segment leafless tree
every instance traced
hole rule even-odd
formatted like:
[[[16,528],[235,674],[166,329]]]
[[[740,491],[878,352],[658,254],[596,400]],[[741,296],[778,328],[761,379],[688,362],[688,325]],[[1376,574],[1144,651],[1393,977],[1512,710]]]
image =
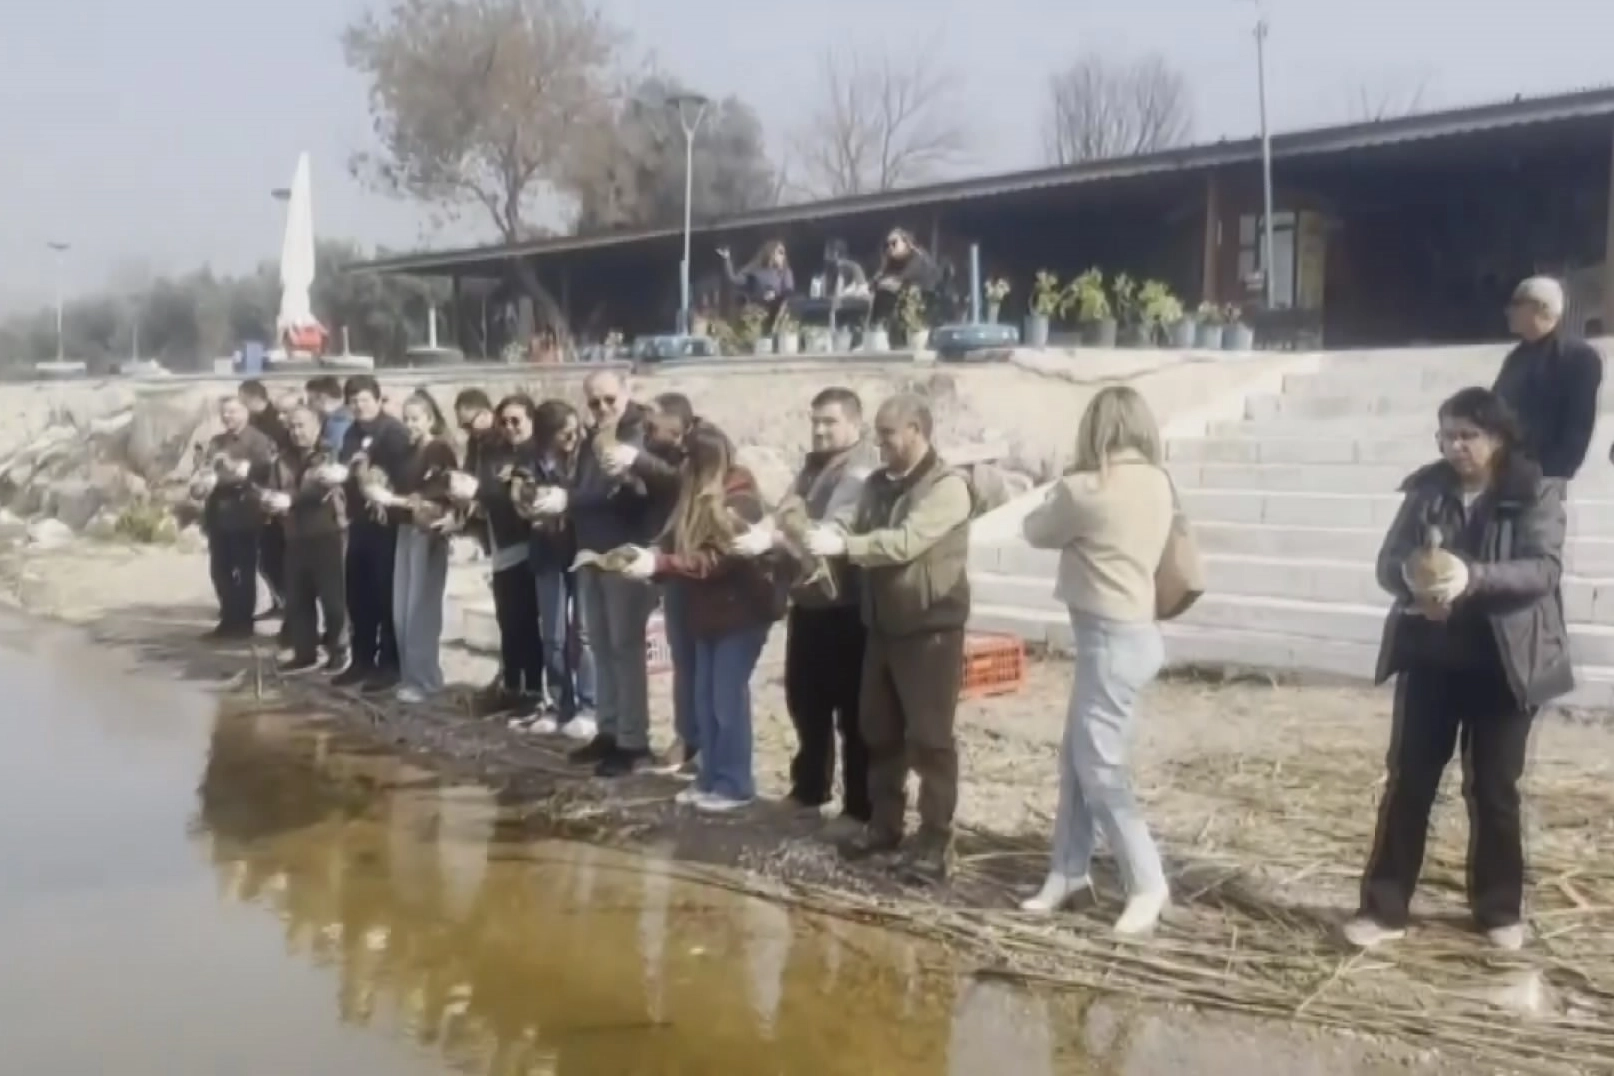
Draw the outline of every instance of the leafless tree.
[[[1347,116],[1351,122],[1374,122],[1417,114],[1426,109],[1429,84],[1427,75],[1360,83],[1352,90],[1348,102]]]
[[[609,122],[614,90],[611,71],[621,37],[587,0],[393,0],[382,13],[367,13],[346,28],[341,40],[349,67],[367,80],[377,151],[354,155],[353,173],[380,191],[419,202],[450,218],[468,210],[483,214],[506,242],[543,234],[532,218],[538,198],[562,176],[579,141],[598,124]],[[528,293],[558,319],[555,306],[524,259],[512,263]]]
[[[1180,146],[1190,139],[1194,120],[1191,93],[1186,78],[1156,53],[1118,64],[1094,51],[1080,55],[1070,66],[1050,79],[1048,106],[1044,123],[1045,154],[1049,164],[1060,165],[1139,154]]]
[[[962,119],[957,76],[929,59],[935,50],[926,47],[905,58],[826,51],[821,60],[818,104],[792,143],[800,188],[817,197],[839,197],[888,190],[935,180],[965,159],[970,143],[969,129]]]

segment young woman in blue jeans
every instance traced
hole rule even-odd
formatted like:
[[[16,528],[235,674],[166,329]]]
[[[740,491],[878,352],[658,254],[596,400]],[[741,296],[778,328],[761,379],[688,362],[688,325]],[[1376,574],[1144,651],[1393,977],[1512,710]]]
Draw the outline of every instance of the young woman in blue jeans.
[[[752,473],[734,464],[730,443],[719,431],[699,424],[687,434],[678,498],[656,550],[643,550],[627,571],[636,576],[678,580],[684,601],[685,624],[694,640],[694,707],[699,746],[699,772],[694,785],[680,794],[678,801],[709,813],[724,813],[744,807],[756,798],[752,766],[753,724],[750,681],[772,624],[784,615],[783,591],[774,584],[775,566],[770,556],[754,560],[731,551],[736,535],[765,516],[765,506]]]

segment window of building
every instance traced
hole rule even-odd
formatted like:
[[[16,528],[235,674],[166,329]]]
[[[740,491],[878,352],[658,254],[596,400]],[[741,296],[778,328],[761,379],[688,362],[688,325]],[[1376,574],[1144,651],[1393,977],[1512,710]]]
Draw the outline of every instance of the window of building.
[[[1296,215],[1292,210],[1273,213],[1273,308],[1282,310],[1293,309],[1296,299],[1296,262],[1297,240]],[[1263,217],[1259,214],[1243,214],[1239,220],[1238,276],[1242,284],[1262,269],[1261,258],[1263,247]],[[1258,295],[1264,296],[1264,288]]]

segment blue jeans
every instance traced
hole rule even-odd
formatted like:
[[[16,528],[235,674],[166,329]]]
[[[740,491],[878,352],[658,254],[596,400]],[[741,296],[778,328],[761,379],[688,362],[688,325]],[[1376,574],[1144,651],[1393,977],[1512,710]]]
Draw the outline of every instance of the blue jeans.
[[[701,744],[700,732],[695,716],[696,642],[687,626],[687,584],[669,580],[662,586],[663,606],[663,627],[672,665],[675,732],[687,751],[697,752]]]
[[[575,576],[563,570],[536,574],[536,583],[540,627],[547,680],[561,696],[555,700],[565,718],[584,711],[593,711],[595,704],[595,676],[594,661],[577,603]]]
[[[1076,674],[1060,756],[1060,792],[1055,822],[1051,870],[1072,879],[1086,876],[1100,830],[1118,863],[1129,894],[1164,892],[1168,887],[1158,851],[1142,817],[1131,785],[1127,757],[1134,705],[1143,688],[1156,677],[1165,659],[1159,628],[1151,621],[1127,622],[1106,619],[1071,610],[1076,649]]]
[[[755,798],[753,767],[753,720],[750,680],[765,645],[770,625],[765,624],[694,642],[694,709],[700,745],[698,790],[744,801]]]

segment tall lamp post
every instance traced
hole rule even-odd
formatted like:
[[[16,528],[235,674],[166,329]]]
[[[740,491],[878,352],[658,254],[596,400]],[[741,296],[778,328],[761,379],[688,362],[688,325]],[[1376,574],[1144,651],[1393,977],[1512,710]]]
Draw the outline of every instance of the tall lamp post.
[[[71,244],[66,241],[47,241],[47,247],[54,253],[55,299],[55,314],[57,349],[56,360],[59,364],[64,361],[65,354],[64,339],[64,265],[65,255],[71,248]]]
[[[710,100],[701,94],[682,93],[669,97],[667,103],[676,110],[685,141],[686,158],[683,233],[683,251],[680,280],[680,309],[678,331],[683,334],[689,333],[692,325],[691,308],[691,282],[690,278],[693,180],[693,152],[696,134],[710,105]]]
[[[1263,188],[1262,276],[1265,304],[1268,311],[1274,308],[1275,286],[1273,267],[1274,250],[1273,229],[1273,191],[1271,145],[1268,118],[1265,67],[1265,43],[1270,29],[1264,10],[1260,10],[1254,33],[1256,43]]]

